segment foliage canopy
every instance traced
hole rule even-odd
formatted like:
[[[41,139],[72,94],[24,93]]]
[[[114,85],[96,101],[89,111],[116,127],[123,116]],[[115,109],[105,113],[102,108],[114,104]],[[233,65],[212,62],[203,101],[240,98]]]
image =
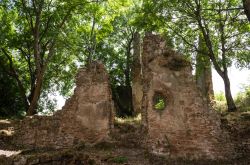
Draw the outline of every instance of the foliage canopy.
[[[114,89],[118,86],[131,86],[131,71],[134,51],[133,42],[138,33],[143,37],[145,32],[153,32],[160,33],[167,39],[167,45],[186,55],[194,63],[195,56],[208,56],[207,63],[211,63],[224,80],[226,85],[230,84],[227,74],[227,70],[234,62],[239,67],[250,67],[250,55],[249,51],[250,35],[250,26],[243,11],[241,2],[234,0],[225,1],[217,0],[165,0],[161,1],[149,0],[32,0],[20,0],[14,1],[0,0],[0,65],[1,115],[13,115],[13,113],[23,114],[22,112],[32,115],[38,112],[50,112],[55,109],[56,104],[52,96],[60,94],[66,97],[70,96],[74,83],[74,78],[77,68],[94,60],[101,60],[106,66],[111,76],[112,85]],[[225,87],[227,101],[230,102],[230,90]],[[199,42],[202,38],[204,42],[203,48],[199,47]]]

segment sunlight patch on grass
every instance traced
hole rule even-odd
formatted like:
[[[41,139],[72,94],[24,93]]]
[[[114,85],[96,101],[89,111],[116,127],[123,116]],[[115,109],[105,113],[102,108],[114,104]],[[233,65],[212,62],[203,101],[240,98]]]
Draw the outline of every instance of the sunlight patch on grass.
[[[132,125],[132,123],[139,124],[141,123],[141,114],[139,114],[135,117],[125,117],[123,118],[119,117],[115,117],[115,122],[121,124],[127,123],[131,123]]]
[[[12,151],[4,150],[0,150],[0,155],[6,155],[4,156],[9,157],[13,155],[16,155],[22,152],[20,150],[18,151]]]

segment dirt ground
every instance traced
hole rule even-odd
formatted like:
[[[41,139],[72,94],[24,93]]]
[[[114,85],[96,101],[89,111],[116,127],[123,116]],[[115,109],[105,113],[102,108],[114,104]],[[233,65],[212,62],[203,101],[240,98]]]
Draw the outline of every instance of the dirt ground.
[[[160,155],[155,155],[149,152],[141,142],[143,139],[138,132],[142,131],[138,122],[119,122],[115,124],[115,129],[111,135],[113,138],[109,141],[99,143],[93,146],[82,144],[66,149],[54,150],[46,148],[41,150],[23,148],[10,143],[13,134],[12,121],[10,120],[0,120],[0,165],[13,165],[11,164],[24,165],[43,164],[52,165],[56,164],[75,165],[87,164],[108,165],[118,164],[129,165],[183,165],[217,165],[215,164],[222,165],[246,165],[250,164],[250,114],[242,113],[229,114],[224,114],[221,119],[223,124],[223,127],[229,131],[238,145],[238,152],[243,153],[237,159],[224,161],[216,160],[217,161],[209,160],[194,160],[174,159],[166,158]]]

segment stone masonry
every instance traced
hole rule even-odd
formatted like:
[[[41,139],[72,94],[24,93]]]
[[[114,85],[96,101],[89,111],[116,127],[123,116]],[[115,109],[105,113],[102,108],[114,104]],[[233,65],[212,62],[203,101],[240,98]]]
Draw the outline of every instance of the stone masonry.
[[[143,62],[143,96],[141,104],[142,104],[142,124],[146,127],[148,134],[148,142],[147,142],[151,152],[162,155],[168,156],[171,158],[177,158],[198,159],[202,158],[211,159],[225,159],[232,156],[234,152],[234,147],[230,143],[229,135],[221,129],[221,125],[219,115],[209,107],[207,103],[202,98],[201,94],[196,85],[191,70],[192,72],[191,64],[180,55],[174,51],[166,47],[163,39],[156,35],[149,34],[144,38],[143,47],[143,52],[142,56]],[[163,97],[166,104],[164,110],[156,110],[154,99],[157,94]]]
[[[76,78],[76,87],[73,96],[67,100],[65,105],[62,110],[58,111],[52,116],[40,116],[28,117],[16,124],[15,128],[14,143],[19,145],[37,148],[43,147],[60,148],[68,147],[82,143],[95,143],[107,139],[111,128],[113,127],[113,104],[111,92],[109,84],[109,77],[102,64],[95,62],[87,67],[80,70]]]
[[[142,117],[142,130],[138,135],[142,140],[151,153],[164,156],[173,159],[179,158],[184,159],[212,159],[216,160],[221,159],[233,158],[235,152],[234,147],[227,132],[222,129],[219,115],[217,114],[203,98],[195,83],[192,73],[191,64],[181,55],[166,47],[164,40],[157,35],[147,34],[144,39],[142,55],[137,56],[137,62],[134,68],[133,83],[134,87],[133,98],[134,103],[139,104],[136,108],[136,113],[141,111]],[[87,143],[94,144],[110,138],[109,135],[114,125],[114,108],[109,81],[109,77],[103,65],[97,62],[93,62],[92,64],[85,68],[80,69],[76,79],[76,86],[73,96],[68,100],[62,110],[58,111],[52,116],[40,116],[28,117],[16,123],[14,133],[13,143],[19,145],[36,148],[66,148],[83,143]],[[156,105],[159,97],[164,101],[163,108],[158,109]]]

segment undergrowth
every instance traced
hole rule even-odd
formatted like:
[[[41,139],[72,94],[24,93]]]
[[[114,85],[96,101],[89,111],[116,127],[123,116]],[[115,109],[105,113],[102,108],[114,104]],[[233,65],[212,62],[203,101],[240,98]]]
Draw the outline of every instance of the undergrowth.
[[[237,94],[235,98],[234,98],[236,106],[238,110],[238,112],[250,112],[250,85],[246,86],[247,85],[243,86],[243,90]],[[216,94],[215,93],[215,97],[214,104],[213,105],[215,110],[221,113],[227,112],[227,108],[226,99],[223,92],[221,92]]]

